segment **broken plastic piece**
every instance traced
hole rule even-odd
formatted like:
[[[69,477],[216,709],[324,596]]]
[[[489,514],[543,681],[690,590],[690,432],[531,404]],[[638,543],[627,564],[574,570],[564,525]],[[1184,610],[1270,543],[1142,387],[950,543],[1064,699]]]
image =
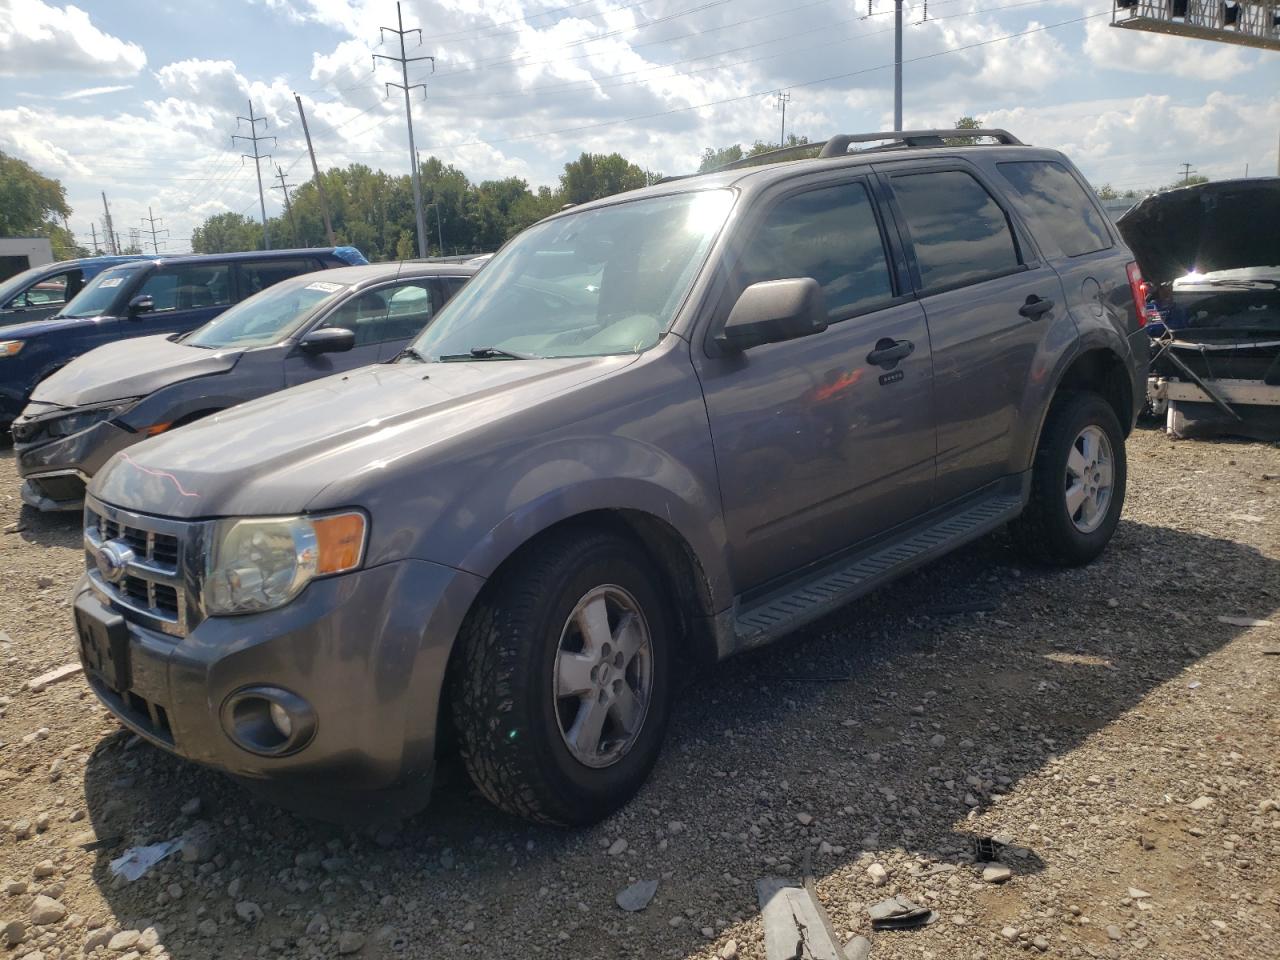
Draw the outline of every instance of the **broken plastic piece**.
[[[931,923],[935,916],[932,910],[918,905],[904,896],[899,895],[868,908],[868,914],[872,922],[873,929],[909,929]]]
[[[110,868],[113,875],[120,875],[130,882],[137,880],[145,874],[156,864],[163,860],[180,846],[180,838],[155,844],[131,848],[119,857],[110,862]]]

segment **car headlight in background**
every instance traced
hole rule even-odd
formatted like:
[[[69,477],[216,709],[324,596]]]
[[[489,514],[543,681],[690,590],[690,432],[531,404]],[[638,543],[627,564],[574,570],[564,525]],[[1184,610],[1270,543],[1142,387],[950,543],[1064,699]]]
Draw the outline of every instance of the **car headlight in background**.
[[[215,523],[204,587],[204,606],[209,615],[245,614],[270,610],[292,601],[311,580],[356,569],[363,559],[367,522],[361,512],[347,512],[328,516],[232,519]]]
[[[9,357],[18,354],[24,347],[26,341],[18,340],[8,340],[4,341],[0,341],[0,357]]]

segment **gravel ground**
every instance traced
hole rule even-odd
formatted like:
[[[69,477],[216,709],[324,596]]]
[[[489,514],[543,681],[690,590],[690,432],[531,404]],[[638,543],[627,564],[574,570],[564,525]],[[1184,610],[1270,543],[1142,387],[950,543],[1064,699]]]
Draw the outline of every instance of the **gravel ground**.
[[[77,517],[42,517],[20,510],[10,451],[0,455],[0,886],[0,958],[78,957],[96,948],[121,958],[356,957],[764,957],[755,881],[764,876],[799,876],[810,860],[817,893],[840,936],[870,935],[873,959],[1015,956],[1280,958],[1280,696],[1280,567],[1280,447],[1263,444],[1181,442],[1141,429],[1130,442],[1130,492],[1124,520],[1107,555],[1085,571],[1022,567],[1002,535],[992,536],[768,650],[725,664],[693,683],[681,697],[662,762],[637,801],[601,825],[575,833],[530,827],[484,805],[454,761],[444,763],[432,808],[397,829],[346,829],[304,821],[251,798],[217,774],[185,764],[131,738],[100,709],[78,675],[32,693],[26,680],[74,659],[67,596],[81,566]],[[935,910],[936,922],[914,931],[871,932],[865,907],[899,893]],[[133,884],[112,877],[108,863],[127,848],[186,835],[188,844]],[[1009,879],[987,883],[975,861],[974,838],[998,836]],[[614,895],[637,880],[657,880],[657,894],[644,912],[623,913]],[[938,605],[989,601],[988,612],[955,613]],[[1222,617],[1273,620],[1262,627],[1222,622]]]

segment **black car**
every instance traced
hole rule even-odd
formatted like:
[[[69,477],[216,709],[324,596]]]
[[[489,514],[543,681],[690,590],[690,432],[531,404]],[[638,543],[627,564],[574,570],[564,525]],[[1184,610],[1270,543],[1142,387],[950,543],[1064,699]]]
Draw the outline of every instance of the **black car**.
[[[150,337],[106,345],[76,359],[38,385],[25,412],[12,426],[24,502],[41,510],[79,509],[87,479],[116,452],[150,437],[271,392],[372,363],[394,359],[478,268],[458,264],[390,263],[338,269],[287,279],[239,304],[187,335]]]
[[[284,279],[321,269],[368,263],[361,253],[352,246],[147,259],[115,266],[96,275],[83,289],[52,318],[0,327],[0,430],[6,429],[23,410],[34,387],[73,358],[106,343],[160,333],[185,333],[207,322],[228,307]]]

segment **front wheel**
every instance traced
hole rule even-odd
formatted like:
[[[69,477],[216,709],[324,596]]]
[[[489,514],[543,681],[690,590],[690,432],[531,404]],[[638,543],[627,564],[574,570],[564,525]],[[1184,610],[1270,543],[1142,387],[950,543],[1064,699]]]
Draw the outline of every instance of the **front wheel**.
[[[558,535],[536,546],[491,582],[461,631],[451,673],[451,699],[464,762],[479,790],[498,807],[528,819],[564,825],[588,824],[603,818],[629,800],[645,781],[661,749],[669,708],[672,619],[653,570],[633,543],[611,534]]]
[[[1010,528],[1022,552],[1038,561],[1071,566],[1087,564],[1103,550],[1115,532],[1123,505],[1127,478],[1124,438],[1113,408],[1096,393],[1078,393],[1059,398],[1051,409],[1042,433],[1033,468],[1031,498],[1022,515]]]

